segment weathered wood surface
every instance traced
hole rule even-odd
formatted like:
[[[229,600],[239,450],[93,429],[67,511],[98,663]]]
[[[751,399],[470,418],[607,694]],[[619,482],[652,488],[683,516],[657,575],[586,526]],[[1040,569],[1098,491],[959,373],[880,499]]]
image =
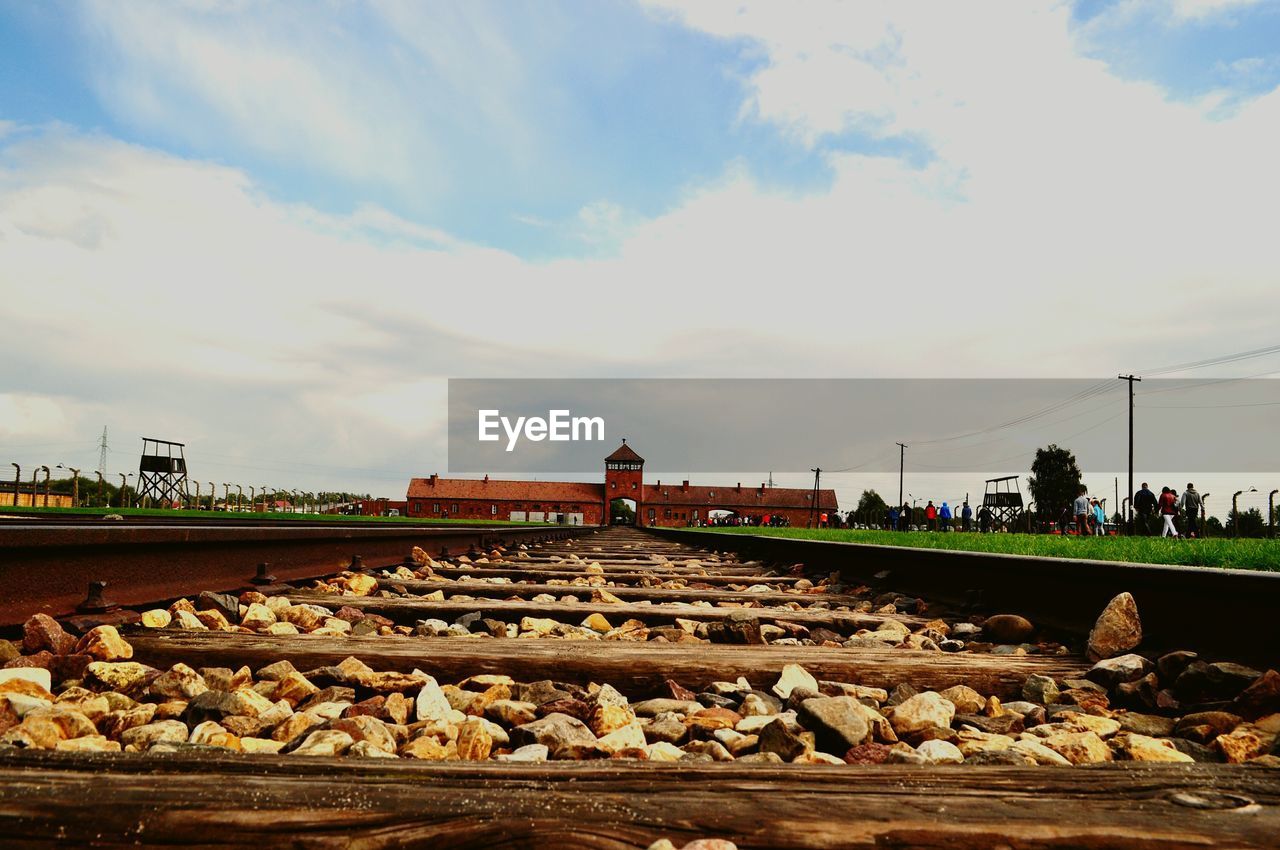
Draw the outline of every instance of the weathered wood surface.
[[[353,655],[378,670],[410,671],[416,667],[446,681],[455,681],[478,673],[502,673],[527,681],[546,679],[582,682],[606,682],[631,695],[656,693],[668,677],[692,689],[744,675],[755,686],[771,686],[786,663],[800,664],[816,677],[890,689],[903,681],[921,689],[966,684],[984,694],[994,694],[1003,699],[1016,699],[1027,676],[1035,672],[1059,679],[1082,677],[1091,665],[1071,657],[1011,656],[854,648],[663,644],[617,641],[572,641],[548,639],[442,638],[386,636],[335,637],[308,635],[278,637],[235,633],[140,629],[127,635],[134,649],[134,659],[164,669],[180,661],[193,667],[249,665],[253,669],[287,658],[301,671],[333,664]]]
[[[774,604],[791,602],[808,605],[818,602],[826,602],[832,605],[853,605],[861,601],[855,596],[823,593],[818,594],[691,589],[672,589],[625,587],[601,587],[621,599],[683,601],[703,600],[713,602],[755,602]],[[516,593],[528,597],[543,593],[557,595],[590,593],[594,588],[586,586],[534,584],[500,584],[480,582],[434,582],[427,580],[407,580],[379,578],[379,588],[390,590],[399,585],[412,593],[424,594],[439,590],[479,597],[493,597],[504,598]]]
[[[666,562],[643,559],[616,560],[587,558],[577,561],[531,558],[527,559],[502,560],[472,563],[478,566],[527,567],[539,569],[559,570],[582,569],[591,564],[599,564],[605,572],[628,572],[658,570],[681,575],[695,575],[703,572],[730,575],[753,575],[778,568],[768,567],[758,562],[741,562],[735,561],[705,562],[698,566],[685,566],[683,562]],[[458,566],[466,567],[465,561]]]
[[[677,573],[661,568],[646,571],[607,571],[602,575],[607,581],[622,582],[634,582],[646,578],[658,577],[662,580],[679,579],[710,584],[734,584],[749,585],[757,583],[776,585],[790,585],[802,580],[800,576],[768,576],[757,570],[732,574],[718,574],[708,575]],[[437,567],[433,570],[442,577],[455,578],[460,575],[491,577],[506,577],[518,580],[591,578],[593,574],[580,569],[549,569],[545,568],[529,569],[521,568],[516,561],[511,567],[492,567],[485,565],[478,567],[461,566],[457,567]]]
[[[647,622],[670,622],[675,618],[703,621],[724,621],[734,609],[666,604],[566,602],[539,603],[501,599],[487,599],[483,601],[432,602],[414,598],[341,596],[319,593],[290,591],[287,595],[291,601],[320,605],[335,610],[347,605],[362,611],[379,614],[410,626],[417,620],[432,617],[450,621],[473,611],[481,611],[485,616],[514,621],[523,616],[543,617],[576,624],[592,613],[601,613],[614,627],[631,618]],[[815,609],[793,610],[767,607],[750,610],[751,615],[762,623],[789,622],[811,627],[822,626],[839,630],[875,629],[887,620],[883,615]],[[906,615],[892,615],[894,619],[914,629],[927,622],[924,618]]]
[[[177,755],[76,755],[13,751],[0,756],[0,846],[178,846],[212,848],[548,848],[635,850],[665,836],[678,846],[697,837],[725,837],[744,850],[771,848],[1056,848],[1122,848],[1176,850],[1211,847],[1274,848],[1280,835],[1280,771],[1212,765],[1114,765],[1092,768],[947,767],[926,769],[905,766],[841,767],[587,763],[525,766],[269,756]]]

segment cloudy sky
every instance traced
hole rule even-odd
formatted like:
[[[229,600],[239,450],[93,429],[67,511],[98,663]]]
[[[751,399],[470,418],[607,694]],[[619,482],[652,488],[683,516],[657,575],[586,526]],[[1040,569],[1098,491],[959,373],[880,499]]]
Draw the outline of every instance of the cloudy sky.
[[[136,470],[140,435],[183,440],[198,478],[286,487],[363,489],[401,497],[408,474],[445,470],[445,380],[450,377],[1109,376],[1273,344],[1277,322],[1276,198],[1280,196],[1280,3],[1273,0],[1013,0],[978,4],[715,0],[624,2],[306,3],[138,2],[0,3],[0,389],[0,461],[97,466],[97,437],[110,428],[109,471]],[[1121,410],[1109,408],[1034,437],[1064,438]],[[946,423],[921,423],[916,440],[947,434]],[[849,478],[845,500],[872,481]]]

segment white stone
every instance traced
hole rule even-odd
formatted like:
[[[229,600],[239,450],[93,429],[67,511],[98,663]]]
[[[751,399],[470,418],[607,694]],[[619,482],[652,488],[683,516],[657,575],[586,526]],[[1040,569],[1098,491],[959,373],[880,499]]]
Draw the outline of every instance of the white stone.
[[[543,763],[549,758],[549,750],[546,745],[534,743],[523,746],[510,753],[496,756],[496,760],[500,762],[523,763]]]
[[[816,692],[820,689],[817,680],[802,667],[796,664],[786,664],[781,672],[780,678],[772,687],[773,693],[783,699],[787,699],[796,687],[803,687]]]
[[[427,680],[415,700],[415,716],[417,720],[448,720],[452,709],[447,699],[434,677],[427,676]]]
[[[964,762],[964,757],[960,749],[950,742],[942,740],[931,740],[921,743],[916,749],[929,764],[958,764]]]
[[[52,685],[51,674],[49,670],[41,668],[15,667],[17,668],[0,669],[0,683],[15,680],[24,680],[39,685],[46,691],[51,691]]]
[[[935,692],[927,691],[912,697],[895,707],[891,719],[892,726],[897,734],[906,734],[932,727],[949,728],[955,714],[955,705]]]

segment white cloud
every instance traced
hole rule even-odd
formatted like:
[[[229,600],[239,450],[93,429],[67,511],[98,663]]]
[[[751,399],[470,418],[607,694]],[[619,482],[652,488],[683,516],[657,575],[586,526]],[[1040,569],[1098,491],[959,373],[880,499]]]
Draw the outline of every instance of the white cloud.
[[[1176,20],[1201,20],[1258,5],[1263,0],[1170,0],[1171,12]]]

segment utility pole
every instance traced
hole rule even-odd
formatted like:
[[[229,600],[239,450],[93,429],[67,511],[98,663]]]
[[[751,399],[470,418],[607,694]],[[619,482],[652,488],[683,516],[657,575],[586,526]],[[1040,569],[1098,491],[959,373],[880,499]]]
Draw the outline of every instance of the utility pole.
[[[818,507],[819,487],[821,469],[817,467],[811,469],[815,476],[811,501],[811,506],[808,527],[815,527],[814,518]]]
[[[1143,380],[1131,374],[1118,376],[1118,380],[1124,380],[1128,382],[1129,415],[1128,420],[1128,481],[1127,485],[1130,501],[1125,520],[1128,534],[1133,534],[1132,501],[1134,489],[1134,383]]]
[[[897,502],[899,506],[903,504],[904,492],[904,477],[905,455],[906,444],[899,442],[896,444],[900,446],[900,483],[899,496]]]
[[[107,437],[107,426],[104,427],[99,446],[100,451],[98,472],[105,475],[105,467],[107,459],[108,446]]]

